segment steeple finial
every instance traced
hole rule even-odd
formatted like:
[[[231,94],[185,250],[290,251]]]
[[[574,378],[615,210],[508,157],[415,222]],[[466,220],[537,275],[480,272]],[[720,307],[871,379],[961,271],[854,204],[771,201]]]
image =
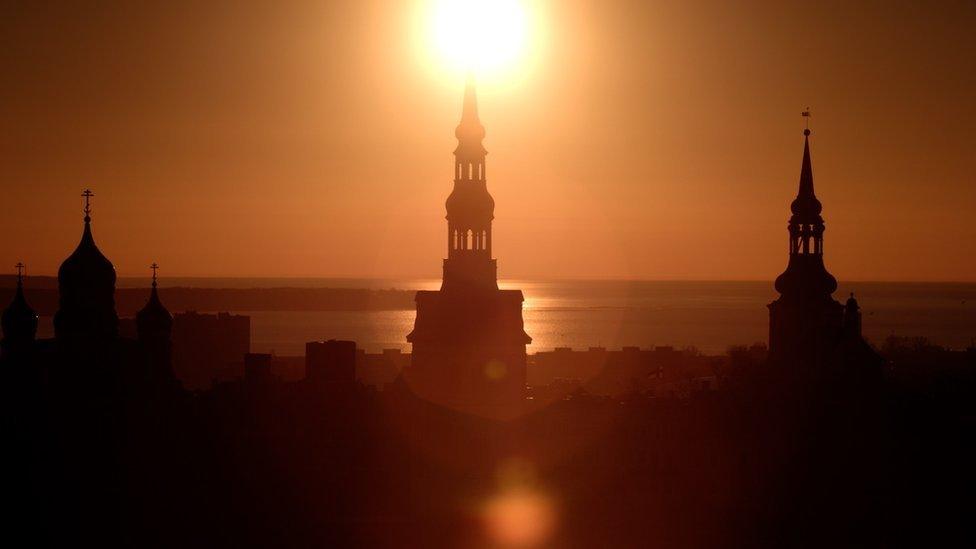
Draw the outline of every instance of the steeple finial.
[[[152,287],[155,288],[157,287],[157,272],[159,268],[159,265],[155,262],[153,262],[150,266],[151,271],[152,269]]]
[[[462,115],[460,121],[455,130],[455,135],[458,140],[458,146],[455,151],[455,156],[469,162],[480,160],[483,161],[483,157],[487,153],[482,143],[485,136],[485,129],[480,120],[479,116],[475,77],[473,73],[469,73],[466,79],[463,102]]]
[[[815,194],[809,141],[810,129],[808,127],[803,131],[804,137],[804,146],[799,185],[797,196],[791,205],[791,209],[797,221],[803,223],[823,222],[820,216],[822,206]],[[809,108],[800,113],[806,120],[808,126],[811,115]]]
[[[88,224],[91,220],[90,213],[91,215],[91,198],[94,197],[94,193],[89,189],[85,189],[81,196],[85,198],[85,205],[84,210],[85,216],[84,221]]]
[[[15,266],[17,270],[17,281],[18,287],[22,287],[23,277],[26,267],[22,262],[18,262]]]
[[[476,84],[476,79],[473,72],[468,72],[466,77],[462,118],[462,122],[474,122],[479,121],[477,97]]]

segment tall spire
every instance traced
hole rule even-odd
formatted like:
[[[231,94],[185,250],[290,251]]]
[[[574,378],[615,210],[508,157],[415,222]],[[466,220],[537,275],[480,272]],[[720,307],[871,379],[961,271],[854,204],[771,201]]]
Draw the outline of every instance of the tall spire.
[[[473,73],[468,73],[465,83],[465,87],[462,117],[462,121],[475,122],[479,122],[477,97],[476,88],[476,80]]]
[[[821,222],[822,205],[815,195],[809,140],[811,132],[808,127],[804,132],[804,147],[797,198],[791,203],[791,208],[795,221],[799,223],[814,223]]]
[[[825,229],[824,221],[821,216],[822,205],[814,193],[812,164],[809,144],[810,128],[803,130],[804,138],[804,146],[798,194],[791,204],[792,215],[788,223],[790,260],[786,271],[776,279],[776,288],[781,294],[795,296],[799,295],[827,297],[836,289],[836,281],[823,265],[823,236]],[[803,112],[803,116],[809,120],[809,110]]]
[[[457,158],[458,162],[483,162],[483,157],[487,153],[482,143],[486,133],[479,116],[475,77],[470,72],[466,80],[464,93],[461,119],[455,130],[455,135],[458,140],[458,145],[454,153]]]

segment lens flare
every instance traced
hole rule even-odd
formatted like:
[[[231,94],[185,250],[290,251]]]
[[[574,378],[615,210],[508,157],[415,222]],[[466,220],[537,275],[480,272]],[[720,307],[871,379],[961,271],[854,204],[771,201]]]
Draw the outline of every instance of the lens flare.
[[[522,489],[513,489],[500,494],[489,502],[484,511],[484,520],[489,539],[500,547],[511,548],[526,548],[539,547],[549,540],[555,526],[555,513],[549,500],[539,493]]]
[[[500,465],[497,472],[498,492],[486,502],[482,511],[482,519],[488,539],[492,546],[503,548],[533,548],[542,546],[552,539],[557,523],[557,513],[552,499],[543,492],[538,485],[535,469],[528,461],[513,459]]]

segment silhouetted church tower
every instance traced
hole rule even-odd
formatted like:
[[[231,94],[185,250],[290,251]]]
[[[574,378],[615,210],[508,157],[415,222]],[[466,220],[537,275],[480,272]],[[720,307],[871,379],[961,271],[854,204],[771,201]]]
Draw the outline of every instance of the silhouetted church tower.
[[[860,306],[852,293],[844,306],[831,296],[837,288],[836,279],[826,270],[823,259],[825,226],[822,216],[822,205],[815,195],[809,139],[810,131],[808,127],[804,132],[804,147],[798,193],[791,205],[792,216],[789,221],[789,260],[787,268],[774,282],[780,297],[768,305],[770,314],[769,349],[771,361],[799,373],[806,371],[821,379],[831,379],[832,388],[841,380],[876,383],[884,361],[862,337]],[[810,382],[815,377],[803,376]]]
[[[60,299],[59,308],[54,318],[55,335],[58,340],[88,340],[110,339],[117,337],[119,320],[115,308],[114,296],[116,280],[116,273],[113,265],[99,250],[94,241],[91,226],[91,199],[94,195],[89,189],[82,194],[85,200],[83,235],[77,248],[60,266],[58,277]]]
[[[442,289],[497,289],[497,267],[491,253],[492,230],[491,225],[494,215],[494,200],[488,192],[486,184],[485,159],[487,152],[482,143],[486,131],[479,120],[476,93],[473,82],[469,79],[465,89],[462,117],[455,131],[459,146],[454,150],[455,160],[454,187],[446,202],[448,229],[448,256],[444,263]]]
[[[4,310],[0,319],[0,326],[3,332],[3,338],[0,344],[0,356],[20,355],[29,352],[34,344],[38,325],[38,315],[29,305],[26,300],[23,289],[23,274],[25,266],[21,263],[16,264],[17,272],[17,285],[15,294],[9,306]]]
[[[811,365],[824,359],[824,352],[843,325],[844,307],[831,296],[837,287],[836,279],[826,270],[823,259],[823,237],[825,226],[821,216],[822,205],[815,195],[809,143],[810,130],[806,128],[798,194],[791,204],[792,215],[788,223],[789,241],[789,260],[787,268],[775,281],[775,288],[782,295],[769,305],[770,317],[769,350],[773,361],[787,361],[804,365]]]
[[[173,320],[172,316],[160,300],[157,287],[158,283],[157,276],[158,264],[154,262],[151,266],[152,273],[151,293],[147,303],[136,315],[136,323],[138,339],[147,353],[152,367],[157,374],[168,378],[172,378],[171,348],[172,350],[171,336]]]
[[[526,346],[532,340],[524,331],[522,312],[523,295],[519,290],[498,290],[496,261],[492,257],[492,226],[494,202],[486,187],[485,149],[482,143],[486,131],[479,120],[475,84],[470,77],[465,88],[462,116],[455,132],[459,144],[455,150],[454,187],[446,202],[448,253],[443,265],[443,279],[440,291],[421,291],[416,294],[417,314],[414,330],[406,337],[413,345],[411,366],[404,371],[403,378],[416,394],[431,401],[471,411],[495,414],[515,413],[523,400],[526,381]]]

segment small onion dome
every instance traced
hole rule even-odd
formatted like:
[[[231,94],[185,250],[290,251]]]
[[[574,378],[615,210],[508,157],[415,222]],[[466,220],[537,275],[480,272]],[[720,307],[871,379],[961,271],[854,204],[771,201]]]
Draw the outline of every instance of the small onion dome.
[[[483,182],[461,182],[456,184],[452,192],[447,199],[445,204],[447,213],[447,219],[463,224],[481,225],[493,219],[495,203],[493,198],[487,190]]]
[[[815,196],[811,160],[809,146],[809,139],[810,129],[804,130],[805,140],[798,194],[791,204],[791,209],[796,223],[812,223],[821,222],[822,204]]]
[[[5,341],[33,341],[36,335],[38,324],[38,315],[27,303],[23,290],[22,279],[19,275],[16,291],[13,299],[9,306],[3,311],[0,321]]]
[[[156,280],[154,280],[152,285],[151,294],[148,302],[136,315],[136,321],[137,329],[140,339],[143,339],[154,334],[169,333],[171,329],[173,321],[172,316],[159,299]]]
[[[850,296],[846,302],[846,309],[849,311],[859,311],[859,305],[857,301],[854,296],[854,292],[850,292]]]
[[[100,251],[96,245],[92,234],[90,217],[86,216],[83,235],[79,244],[72,254],[60,266],[58,276],[61,293],[63,298],[68,294],[78,294],[94,292],[107,293],[110,298],[113,296],[116,279],[116,273],[113,265]]]

